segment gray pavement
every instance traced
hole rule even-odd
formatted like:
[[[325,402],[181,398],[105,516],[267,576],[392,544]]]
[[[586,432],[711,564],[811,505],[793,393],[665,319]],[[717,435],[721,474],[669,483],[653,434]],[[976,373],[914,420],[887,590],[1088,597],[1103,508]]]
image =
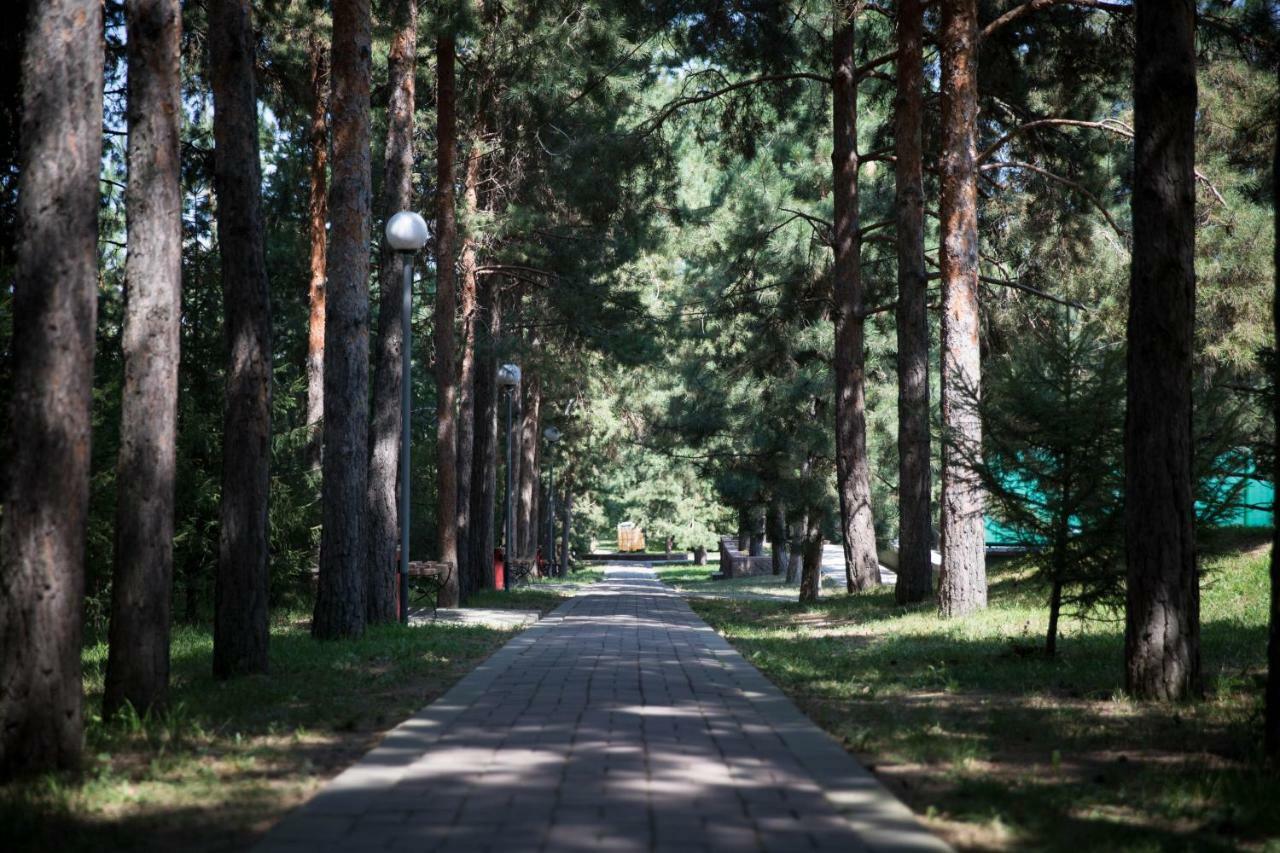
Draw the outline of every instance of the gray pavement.
[[[911,813],[697,616],[646,568],[608,568],[605,582],[589,587],[504,647],[437,701],[389,733],[381,745],[279,823],[257,848],[261,853],[284,851],[532,851],[947,850],[918,824]]]

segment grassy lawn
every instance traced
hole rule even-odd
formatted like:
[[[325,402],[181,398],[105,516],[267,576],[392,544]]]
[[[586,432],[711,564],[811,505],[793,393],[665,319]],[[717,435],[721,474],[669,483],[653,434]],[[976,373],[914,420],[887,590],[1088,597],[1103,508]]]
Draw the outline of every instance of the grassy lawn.
[[[761,575],[723,580],[712,580],[711,575],[719,572],[719,559],[710,559],[707,566],[655,566],[655,570],[661,580],[679,591],[698,596],[721,597],[739,596],[743,597],[764,596],[782,601],[794,599],[798,596],[798,585],[785,585],[784,576]],[[824,579],[824,590],[836,590],[843,587],[829,579]]]
[[[970,619],[944,623],[929,607],[897,608],[890,590],[859,596],[832,594],[814,606],[772,601],[694,599],[694,608],[951,843],[966,849],[1123,850],[1280,849],[1280,777],[1258,763],[1268,594],[1267,546],[1236,542],[1207,557],[1202,606],[1205,702],[1167,708],[1130,702],[1122,696],[1123,620],[1065,621],[1057,661],[1040,654],[1047,623],[1046,595],[1016,563],[997,566],[991,576],[991,607]]]
[[[98,717],[108,648],[104,642],[89,645],[83,655],[86,691],[86,766],[81,776],[57,775],[0,787],[0,851],[107,851],[135,849],[205,851],[244,849],[280,816],[373,746],[384,732],[438,696],[513,635],[508,631],[476,626],[439,624],[410,628],[397,625],[372,627],[360,641],[321,643],[310,638],[307,612],[276,613],[272,627],[270,674],[217,683],[210,674],[212,636],[209,627],[178,627],[173,638],[171,708],[154,719],[128,719],[106,724]],[[486,593],[474,606],[551,610],[571,593],[534,584],[511,593]],[[590,580],[582,571],[570,578],[576,585]]]
[[[531,578],[512,590],[484,590],[472,597],[468,605],[479,608],[538,610],[543,616],[557,607],[577,589],[603,579],[604,574],[602,569],[582,569],[570,572],[565,578]]]

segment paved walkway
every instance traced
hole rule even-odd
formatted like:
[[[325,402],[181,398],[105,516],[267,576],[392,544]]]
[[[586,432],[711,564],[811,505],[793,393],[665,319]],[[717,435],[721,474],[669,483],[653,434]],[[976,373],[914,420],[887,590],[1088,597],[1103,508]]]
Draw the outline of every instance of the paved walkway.
[[[593,585],[513,640],[434,703],[389,733],[383,743],[274,828],[258,851],[533,851],[946,850],[889,793],[699,618],[646,568],[608,568],[605,582]]]

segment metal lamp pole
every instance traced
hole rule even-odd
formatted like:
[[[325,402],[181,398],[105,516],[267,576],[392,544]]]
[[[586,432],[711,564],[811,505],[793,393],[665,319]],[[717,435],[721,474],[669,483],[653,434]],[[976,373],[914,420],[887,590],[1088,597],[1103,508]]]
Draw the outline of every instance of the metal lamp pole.
[[[404,211],[393,215],[386,225],[386,237],[389,244],[401,257],[403,268],[401,316],[402,348],[401,398],[402,414],[400,452],[400,483],[398,512],[400,536],[398,579],[399,585],[399,618],[402,624],[408,624],[408,582],[410,511],[410,457],[411,443],[410,428],[411,406],[411,326],[412,288],[414,254],[424,246],[429,236],[425,220],[416,213]]]
[[[511,586],[511,574],[513,561],[514,529],[513,458],[512,423],[513,398],[519,387],[521,374],[519,366],[515,364],[503,364],[498,371],[498,383],[507,397],[506,428],[506,471],[507,489],[506,487],[505,560],[503,579],[503,588],[508,591]]]

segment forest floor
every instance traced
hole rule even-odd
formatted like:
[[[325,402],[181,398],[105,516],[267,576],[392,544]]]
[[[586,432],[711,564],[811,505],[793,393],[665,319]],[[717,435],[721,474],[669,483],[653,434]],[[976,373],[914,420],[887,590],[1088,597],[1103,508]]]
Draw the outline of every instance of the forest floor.
[[[269,675],[219,682],[211,677],[212,627],[176,626],[173,634],[170,709],[154,718],[129,717],[105,724],[99,714],[107,652],[106,641],[87,643],[83,656],[86,696],[86,762],[81,774],[56,774],[0,787],[0,849],[7,851],[228,851],[243,849],[285,813],[374,746],[383,733],[438,697],[516,632],[484,626],[437,624],[409,628],[393,625],[372,627],[360,641],[321,643],[309,637],[310,612],[287,609],[272,615]],[[574,587],[600,579],[600,571],[585,570],[554,581],[536,581],[510,592],[485,592],[471,606],[550,611],[572,594]]]
[[[1131,702],[1123,696],[1123,612],[1063,622],[1057,660],[1043,656],[1048,596],[1024,566],[1009,562],[992,568],[990,608],[969,619],[945,622],[927,605],[905,608],[895,605],[891,588],[854,597],[830,591],[814,606],[785,601],[692,598],[691,605],[703,617],[954,846],[973,850],[1280,850],[1279,777],[1259,762],[1268,601],[1268,544],[1255,534],[1226,536],[1206,543],[1202,603],[1204,702],[1188,705],[1160,706]],[[692,578],[670,577],[677,586],[701,588]]]

